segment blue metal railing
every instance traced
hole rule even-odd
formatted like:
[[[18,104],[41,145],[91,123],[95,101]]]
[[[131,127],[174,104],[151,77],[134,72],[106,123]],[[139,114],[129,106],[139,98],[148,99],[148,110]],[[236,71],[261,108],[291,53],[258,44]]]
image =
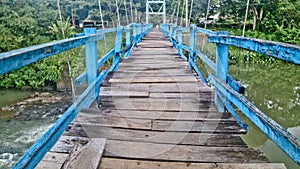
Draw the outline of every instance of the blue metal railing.
[[[99,101],[99,97],[100,85],[109,72],[117,70],[121,55],[125,58],[129,57],[132,49],[152,28],[152,24],[139,24],[133,23],[125,27],[121,26],[117,28],[104,29],[100,30],[96,30],[96,28],[85,28],[83,33],[77,34],[72,38],[24,48],[0,54],[0,74],[3,74],[35,62],[71,49],[77,47],[85,45],[86,61],[86,70],[79,76],[75,79],[74,83],[78,86],[82,84],[86,81],[88,81],[88,87],[81,95],[55,123],[51,128],[44,133],[42,137],[37,140],[25,153],[13,167],[14,169],[25,168],[31,169],[35,167],[56,142],[72,120],[76,117],[77,113],[83,108],[88,108],[95,99]],[[104,33],[116,32],[115,47],[111,50],[98,61],[97,50],[96,42],[104,38]],[[110,57],[113,57],[113,62],[109,70],[104,70],[98,75],[98,68],[104,64]],[[121,51],[122,41],[123,40],[122,36],[123,32],[126,32],[126,39],[125,50]]]
[[[177,27],[167,24],[161,24],[160,27],[164,34],[174,44],[172,45],[178,49],[178,54],[189,62],[190,68],[193,69],[204,83],[211,82],[215,87],[215,104],[219,112],[229,111],[236,119],[239,125],[247,130],[247,125],[242,123],[231,104],[233,104],[278,146],[294,161],[300,166],[300,141],[277,123],[262,112],[254,105],[243,96],[241,94],[245,89],[242,85],[233,79],[228,73],[228,45],[233,46],[252,51],[263,54],[295,64],[300,65],[300,47],[293,45],[269,41],[257,39],[248,38],[233,36],[229,36],[227,32],[215,32],[197,27],[193,25],[188,28]],[[199,32],[206,35],[208,35],[209,42],[216,43],[216,62],[212,61],[200,51],[196,49],[196,33]],[[198,57],[216,73],[214,74],[209,74],[208,79],[205,79],[196,65],[195,59],[196,55]],[[182,31],[190,31],[190,42],[189,46],[183,44],[182,39]],[[187,57],[182,54],[182,49],[190,53],[188,57]]]

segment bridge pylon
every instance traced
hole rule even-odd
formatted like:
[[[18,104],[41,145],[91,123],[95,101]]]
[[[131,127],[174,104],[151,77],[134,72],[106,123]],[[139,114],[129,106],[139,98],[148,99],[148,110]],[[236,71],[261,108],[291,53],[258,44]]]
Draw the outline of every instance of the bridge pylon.
[[[155,15],[162,15],[163,17],[163,23],[166,23],[166,5],[165,0],[147,0],[146,7],[146,21],[147,25],[149,22],[149,16],[150,14]]]

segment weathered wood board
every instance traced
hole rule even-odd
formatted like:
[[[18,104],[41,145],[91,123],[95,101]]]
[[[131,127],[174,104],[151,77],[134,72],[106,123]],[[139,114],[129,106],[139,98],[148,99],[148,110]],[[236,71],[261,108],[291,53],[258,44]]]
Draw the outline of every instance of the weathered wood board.
[[[249,164],[243,163],[202,163],[180,162],[172,162],[156,161],[134,160],[125,159],[113,158],[103,158],[101,164],[100,169],[115,169],[119,168],[126,169],[286,169],[285,165],[284,164],[274,163],[247,163]]]
[[[104,151],[104,147],[107,139],[99,138],[87,138],[79,137],[61,136],[61,137],[48,153],[45,156],[36,168],[39,169],[80,169],[85,168],[92,169],[96,169],[99,167],[100,161]]]

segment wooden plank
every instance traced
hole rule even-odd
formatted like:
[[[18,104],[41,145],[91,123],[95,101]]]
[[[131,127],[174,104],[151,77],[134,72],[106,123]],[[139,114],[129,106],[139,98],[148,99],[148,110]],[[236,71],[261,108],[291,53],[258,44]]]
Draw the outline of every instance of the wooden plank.
[[[114,101],[110,102],[101,102],[102,107],[113,107],[120,110],[129,110],[127,109],[134,110],[142,110],[155,111],[153,110],[162,111],[198,111],[203,109],[206,108],[208,109],[213,106],[212,103],[208,104],[207,102],[203,103],[199,102],[197,103],[194,101],[186,101],[179,99],[166,99],[168,98],[162,99],[150,99],[150,98],[145,100],[132,98],[114,98]]]
[[[212,94],[208,93],[209,94],[192,93],[169,93],[155,92],[151,92],[149,95],[150,98],[180,98],[186,100],[190,100],[205,101],[209,102],[213,101],[213,97]]]
[[[186,101],[184,102],[191,101],[197,101],[203,103],[213,103],[214,101],[213,94],[211,93],[190,93],[192,92],[186,93],[162,93],[164,92],[151,93],[147,96],[143,95],[133,95],[134,93],[133,91],[132,95],[127,95],[125,94],[131,91],[129,90],[123,89],[126,91],[118,92],[118,90],[113,90],[113,93],[117,93],[116,94],[112,96],[106,95],[100,95],[101,97],[101,101],[104,102],[114,102],[120,98],[126,98],[130,99],[126,101],[128,101],[135,102],[134,98],[148,98],[151,100],[157,99],[159,100],[170,99],[174,99],[178,100],[180,99]],[[118,94],[119,92],[120,94],[120,95]]]
[[[108,86],[108,85],[112,87],[101,87],[101,90],[114,90],[116,89],[121,90],[125,90],[140,91],[159,92],[169,93],[174,92],[188,93],[189,92],[193,93],[196,92],[204,93],[208,92],[211,93],[212,91],[213,90],[208,87],[203,85],[204,84],[186,83],[180,83],[182,84],[174,83],[149,83],[145,84],[139,83],[116,83],[112,84],[104,84],[102,85]]]
[[[158,70],[162,71],[170,69],[180,69],[185,68],[184,66],[172,65],[168,66],[162,67],[123,67],[122,70],[125,71],[134,71],[132,70],[139,71],[143,71],[154,70]]]
[[[120,66],[119,68],[123,70],[123,71],[130,70],[157,70],[172,69],[183,69],[187,68],[187,65],[177,65],[171,64],[169,65],[165,65],[161,66],[157,65],[153,65],[137,66]]]
[[[129,78],[119,79],[113,78],[108,81],[111,83],[148,83],[172,83],[189,82],[197,82],[198,80],[194,77],[189,76],[187,77],[178,76],[175,76],[171,77],[141,77]]]
[[[146,40],[148,41],[143,41],[139,43],[139,45],[143,45],[156,44],[162,44],[171,45],[173,44],[165,40]]]
[[[205,120],[207,119],[191,120],[188,121],[179,119],[173,120],[168,119],[164,120],[157,119],[153,120],[152,125],[151,124],[151,120],[145,120],[133,118],[123,117],[108,116],[102,115],[95,116],[82,113],[78,115],[77,120],[83,126],[94,126],[98,128],[101,126],[108,127],[115,127],[129,129],[138,129],[158,131],[166,131],[191,132],[214,133],[238,133],[243,134],[247,132],[239,126],[237,124],[234,119],[213,119]],[[195,119],[198,117],[194,117]]]
[[[47,152],[43,159],[41,161],[35,168],[36,169],[61,169],[62,166],[65,160],[67,159],[68,155],[69,154],[63,153],[57,153],[51,152]]]
[[[111,89],[113,90],[104,90],[106,91],[100,90],[100,96],[104,96],[119,97],[140,97],[138,98],[143,97],[149,97],[149,92],[143,91],[125,91],[115,90]]]
[[[216,147],[194,146],[185,145],[163,144],[148,143],[138,142],[120,141],[114,140],[108,140],[105,150],[104,157],[108,157],[127,158],[134,159],[157,160],[173,161],[190,162],[196,162],[219,163],[231,163],[229,162],[238,163],[252,163],[267,162],[267,159],[259,150],[255,149],[236,147]]]
[[[182,121],[177,120],[173,121],[169,120],[153,120],[152,130],[163,131],[169,131],[190,132],[199,132],[220,133],[246,133],[246,131],[239,126],[236,122],[228,121],[223,121],[219,120],[213,121]]]
[[[239,134],[227,134],[199,133],[177,132],[161,131],[139,130],[135,130],[119,128],[103,127],[96,126],[92,125],[83,125],[79,127],[78,125],[71,128],[66,134],[73,136],[82,136],[78,133],[86,132],[88,137],[99,138],[106,138],[110,140],[137,141],[136,142],[161,143],[167,144],[186,145],[208,146],[221,147],[247,147],[247,146],[240,137]]]
[[[179,162],[169,162],[157,161],[135,160],[126,159],[110,158],[103,158],[101,162],[100,169],[113,169],[117,168],[122,169],[286,169],[285,165],[282,163],[247,163],[249,164],[241,163],[201,163]]]
[[[81,137],[77,138],[75,137],[65,136],[61,136],[59,139],[51,149],[49,152],[58,153],[62,153],[69,154],[75,147],[78,144],[84,145],[88,143],[90,140],[89,138]]]
[[[158,61],[158,60],[150,62],[152,61],[149,59],[147,60],[145,59],[140,62],[142,63],[138,63],[141,61],[137,61],[135,60],[131,62],[122,62],[118,65],[126,67],[135,66],[139,66],[143,67],[148,66],[156,66],[154,65],[162,67],[169,66],[173,64],[184,66],[188,65],[188,62],[183,62],[179,60],[178,61],[174,60],[166,62]],[[147,61],[149,62],[146,62]]]
[[[181,71],[176,72],[172,72],[172,74],[166,73],[168,72],[160,71],[161,72],[156,74],[151,72],[152,71],[158,71],[156,70],[140,71],[130,70],[132,71],[128,71],[127,73],[123,71],[121,72],[119,72],[113,75],[114,78],[118,78],[131,77],[138,77],[136,76],[145,77],[164,77],[181,76],[187,76],[187,73],[193,75],[192,72],[180,72]],[[173,70],[171,69],[166,69],[169,70]]]
[[[100,138],[91,138],[93,139],[78,137],[62,136],[59,140],[45,156],[36,168],[43,169],[61,169],[65,168],[72,169],[76,169],[87,168],[94,169],[98,168],[99,163],[103,153],[106,139]]]
[[[150,52],[146,50],[142,49],[135,48],[137,49],[133,52],[132,51],[132,55],[130,56],[134,56],[134,57],[138,55],[152,55],[150,56],[157,55],[175,55],[178,53],[175,51],[171,51],[167,50],[169,51],[157,50],[153,50],[153,48],[151,52]]]
[[[83,147],[78,147],[74,148],[70,155],[70,158],[64,164],[63,168],[68,169],[80,169],[84,168],[93,169],[97,169],[98,167],[103,153],[106,140],[107,139],[99,138],[92,138],[87,144],[82,146]]]
[[[151,129],[151,120],[143,119],[131,119],[122,117],[112,116],[97,116],[93,118],[89,118],[89,117],[82,113],[79,113],[76,118],[82,125],[90,125],[90,124],[99,126],[112,127],[126,128],[135,129]]]
[[[162,52],[166,53],[171,52],[177,52],[177,50],[173,48],[171,48],[171,47],[166,49],[160,48],[143,48],[138,45],[136,46],[138,46],[135,51],[135,52],[139,52],[152,51],[155,53],[156,52]]]
[[[85,109],[81,111],[78,115],[84,118],[89,119],[87,118],[94,119],[108,117],[121,117],[131,119],[140,119],[157,120],[155,119],[164,120],[184,120],[189,121],[187,120],[196,121],[219,121],[217,120],[224,121],[235,121],[235,119],[228,113],[220,113],[215,111],[211,111],[207,109],[204,109],[198,112],[174,112],[152,111],[145,111],[123,110],[114,110],[108,109],[88,108],[90,109]]]
[[[136,64],[140,65],[145,64],[162,64],[166,63],[166,61],[167,59],[169,61],[167,61],[169,63],[176,64],[180,64],[185,63],[179,58],[177,58],[173,59],[175,58],[162,59],[158,60],[156,57],[156,59],[152,58],[146,58],[142,59],[135,59],[125,60],[127,61],[123,63],[131,64]],[[120,62],[122,63],[124,62]],[[186,75],[188,75],[187,73]]]
[[[47,161],[42,161],[34,168],[37,169],[61,169],[61,168],[63,164],[60,164]]]
[[[178,60],[182,58],[180,57],[175,53],[169,54],[162,54],[164,53],[149,55],[148,53],[144,54],[136,53],[133,52],[131,55],[131,57],[127,59],[136,60],[151,60],[149,59],[156,60],[154,59],[159,60],[175,60],[173,59]]]
[[[127,74],[138,74],[142,76],[142,75],[147,74],[157,74],[155,75],[159,76],[159,74],[168,75],[187,75],[192,74],[192,71],[187,69],[167,69],[162,71],[160,70],[150,70],[144,71],[142,72],[133,70],[129,71],[119,70],[115,73],[113,74],[116,75],[129,73]]]

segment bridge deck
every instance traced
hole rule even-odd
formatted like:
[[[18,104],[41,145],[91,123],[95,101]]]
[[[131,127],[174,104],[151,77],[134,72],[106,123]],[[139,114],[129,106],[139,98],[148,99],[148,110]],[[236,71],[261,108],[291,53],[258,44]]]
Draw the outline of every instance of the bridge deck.
[[[187,63],[177,55],[177,51],[172,46],[163,36],[161,32],[151,31],[133,51],[130,58],[124,60],[120,63],[118,71],[110,74],[101,86],[101,108],[92,107],[81,111],[73,122],[69,129],[57,144],[46,156],[38,167],[42,168],[48,165],[47,157],[51,156],[61,160],[55,160],[58,166],[66,165],[66,161],[71,161],[69,155],[57,154],[61,153],[72,154],[75,144],[69,142],[87,137],[92,138],[107,138],[103,153],[103,140],[97,143],[100,147],[97,158],[103,154],[99,168],[202,168],[285,168],[283,164],[267,164],[267,159],[259,150],[247,147],[240,137],[245,131],[240,127],[229,113],[218,113],[213,105],[213,93],[211,89],[202,83],[188,67]],[[89,161],[90,156],[86,156],[83,161]],[[90,154],[94,152],[89,150]]]

